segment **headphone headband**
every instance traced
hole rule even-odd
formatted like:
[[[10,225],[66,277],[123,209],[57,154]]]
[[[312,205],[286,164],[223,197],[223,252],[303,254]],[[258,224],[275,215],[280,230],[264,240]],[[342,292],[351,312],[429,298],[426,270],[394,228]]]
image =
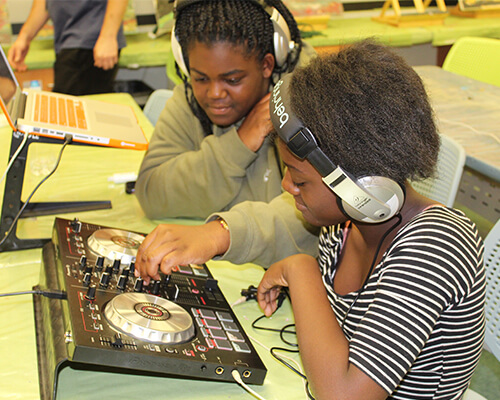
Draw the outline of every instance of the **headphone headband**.
[[[286,74],[274,87],[270,102],[271,112],[271,120],[280,138],[285,142],[292,153],[300,159],[306,159],[320,172],[321,176],[326,176],[337,168],[319,147],[316,139],[310,130],[306,127],[302,123],[291,110],[289,102],[289,85],[292,74]]]
[[[392,218],[400,209],[404,200],[403,188],[394,181],[385,177],[367,177],[357,180],[339,166],[335,165],[320,148],[316,139],[310,129],[306,127],[292,111],[290,101],[290,84],[293,74],[286,74],[274,87],[270,102],[270,109],[271,121],[279,137],[287,146],[291,153],[300,159],[307,159],[320,174],[324,183],[338,196],[340,207],[347,216],[356,220],[373,223],[382,222]]]
[[[292,40],[290,30],[284,17],[274,7],[270,6],[263,0],[239,0],[253,3],[260,6],[268,14],[273,26],[273,42],[275,62],[278,67],[282,67],[287,61],[289,54],[295,47],[295,42]],[[186,66],[182,50],[177,38],[175,31],[175,23],[171,35],[171,48],[175,59],[179,67],[185,76],[189,76],[189,72]],[[208,0],[174,0],[174,19],[176,20],[178,15],[182,10],[190,5],[203,2]]]

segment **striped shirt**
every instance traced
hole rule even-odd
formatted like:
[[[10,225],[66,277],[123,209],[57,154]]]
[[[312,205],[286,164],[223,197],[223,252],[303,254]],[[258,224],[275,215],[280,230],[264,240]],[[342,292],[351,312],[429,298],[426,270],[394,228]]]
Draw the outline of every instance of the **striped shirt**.
[[[342,295],[335,293],[333,286],[336,262],[340,254],[347,229],[345,225],[324,227],[320,237],[320,252],[318,260],[329,299],[339,324],[345,319],[343,330],[350,343],[349,360],[390,394],[389,399],[460,399],[467,388],[481,353],[485,327],[484,310],[485,288],[485,276],[483,262],[483,243],[474,224],[460,211],[439,206],[433,206],[416,216],[400,230],[378,264],[352,308],[347,311],[359,292]]]

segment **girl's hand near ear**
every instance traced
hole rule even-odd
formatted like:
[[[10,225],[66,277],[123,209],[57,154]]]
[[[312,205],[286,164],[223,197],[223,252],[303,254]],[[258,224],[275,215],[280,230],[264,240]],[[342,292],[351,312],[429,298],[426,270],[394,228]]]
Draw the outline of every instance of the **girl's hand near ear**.
[[[271,131],[272,129],[272,124],[270,120],[269,103],[271,93],[267,93],[253,108],[248,114],[241,125],[238,129],[238,134],[243,143],[251,150],[255,152],[261,147],[264,140]]]

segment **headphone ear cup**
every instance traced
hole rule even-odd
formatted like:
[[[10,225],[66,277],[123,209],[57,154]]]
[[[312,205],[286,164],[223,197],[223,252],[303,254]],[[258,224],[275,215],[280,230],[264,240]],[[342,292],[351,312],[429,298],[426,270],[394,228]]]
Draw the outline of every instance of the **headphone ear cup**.
[[[174,58],[176,62],[183,74],[187,77],[189,77],[189,73],[186,66],[183,55],[182,49],[176,36],[175,31],[175,24],[172,29],[171,36],[171,50],[173,54]]]
[[[390,178],[378,176],[367,176],[358,179],[356,183],[360,186],[373,197],[386,204],[390,210],[389,214],[385,215],[379,219],[375,219],[367,216],[361,213],[355,208],[344,200],[337,196],[337,202],[342,212],[351,219],[362,222],[369,223],[379,223],[387,221],[397,214],[403,206],[405,199],[405,192],[403,187]]]
[[[273,36],[274,48],[276,64],[279,67],[283,66],[287,60],[288,55],[293,48],[295,43],[291,40],[291,36],[290,31],[285,19],[282,16],[274,7],[273,9],[270,18],[273,24],[274,31]]]

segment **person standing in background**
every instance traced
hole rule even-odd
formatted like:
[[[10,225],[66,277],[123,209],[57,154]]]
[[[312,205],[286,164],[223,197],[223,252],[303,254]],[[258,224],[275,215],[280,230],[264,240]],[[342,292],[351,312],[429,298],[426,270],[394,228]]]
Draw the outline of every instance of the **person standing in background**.
[[[34,0],[30,13],[17,38],[9,50],[8,59],[14,69],[18,71],[26,71],[25,59],[31,42],[50,17],[54,27],[54,45],[56,56],[54,67],[54,92],[78,95],[113,92],[113,84],[118,68],[118,62],[120,51],[126,44],[122,24],[124,14],[128,4],[128,0]]]

